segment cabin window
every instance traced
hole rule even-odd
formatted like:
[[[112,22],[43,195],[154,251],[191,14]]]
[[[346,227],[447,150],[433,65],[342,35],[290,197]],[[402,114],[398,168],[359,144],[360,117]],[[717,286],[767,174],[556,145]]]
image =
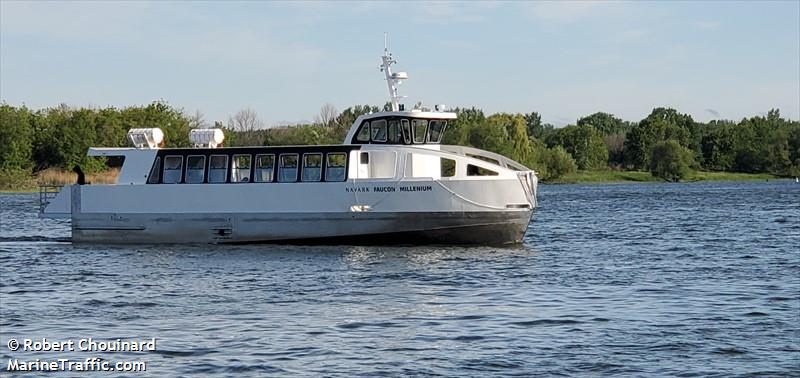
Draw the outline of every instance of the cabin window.
[[[225,183],[227,179],[227,167],[228,155],[211,155],[209,164],[208,183]]]
[[[440,120],[431,120],[430,123],[428,139],[428,142],[435,143],[440,143],[443,133],[443,131],[446,125],[446,121]]]
[[[372,136],[371,139],[374,142],[386,142],[387,138],[387,127],[386,120],[380,119],[382,120],[373,120],[371,123]]]
[[[303,154],[303,165],[301,181],[308,182],[321,181],[322,159],[322,153],[313,153],[311,154]]]
[[[455,160],[446,158],[440,158],[440,163],[441,177],[451,177],[455,176],[456,172],[456,164]]]
[[[266,155],[256,155],[255,173],[254,182],[271,182],[273,174],[274,168],[274,163],[275,159],[273,154]]]
[[[391,120],[388,122],[387,135],[387,139],[389,143],[395,144],[400,143],[402,139],[402,135],[399,123],[397,120]]]
[[[467,167],[467,176],[498,176],[498,173],[494,171],[481,167],[470,164],[468,164]]]
[[[231,182],[250,182],[251,155],[233,155],[232,168]]]
[[[161,159],[160,157],[156,157],[155,162],[149,174],[147,183],[150,184],[156,184],[160,181],[161,165]]]
[[[370,129],[369,122],[364,122],[361,128],[356,136],[356,140],[360,142],[369,142],[370,134]]]
[[[360,155],[360,164],[369,164],[369,153],[367,152],[361,152]]]
[[[298,156],[297,154],[284,154],[280,156],[278,175],[278,181],[283,182],[294,182],[297,180]]]
[[[183,156],[166,156],[165,158],[163,178],[163,182],[168,184],[173,183],[181,183]]]
[[[410,144],[412,143],[411,132],[410,124],[408,120],[406,119],[402,119],[401,122],[401,126],[403,138],[405,144]]]
[[[500,165],[500,162],[498,160],[490,158],[485,156],[472,154],[467,153],[466,156],[470,157],[487,162],[497,165]]]
[[[414,143],[419,144],[425,143],[426,138],[427,126],[427,120],[412,120],[412,128],[414,135],[413,134]]]
[[[187,157],[187,163],[185,183],[204,183],[205,165],[205,156],[200,156],[194,155]]]
[[[325,174],[325,181],[339,182],[345,180],[346,154],[344,153],[331,153],[327,155],[327,162]]]

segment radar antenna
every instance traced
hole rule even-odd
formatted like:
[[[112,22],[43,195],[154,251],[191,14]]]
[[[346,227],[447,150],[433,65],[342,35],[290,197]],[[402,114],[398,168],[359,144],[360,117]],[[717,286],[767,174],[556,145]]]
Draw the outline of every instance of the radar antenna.
[[[398,86],[409,77],[406,72],[402,72],[392,73],[391,65],[397,63],[393,58],[391,53],[389,52],[388,43],[388,34],[384,32],[384,53],[382,57],[382,63],[380,67],[380,70],[385,73],[390,96],[390,100],[392,108],[392,111],[399,111],[399,99],[403,97],[398,95]]]

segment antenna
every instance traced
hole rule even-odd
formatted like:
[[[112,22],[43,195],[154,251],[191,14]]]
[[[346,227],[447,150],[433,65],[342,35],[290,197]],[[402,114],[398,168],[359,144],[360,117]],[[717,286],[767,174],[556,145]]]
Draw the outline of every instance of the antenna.
[[[391,52],[389,52],[388,33],[384,32],[384,53],[382,57],[382,63],[380,67],[380,70],[385,73],[390,96],[390,100],[392,107],[392,111],[399,111],[399,98],[402,98],[397,94],[398,86],[409,77],[406,72],[402,72],[392,73],[391,69],[391,65],[397,63],[393,58]]]

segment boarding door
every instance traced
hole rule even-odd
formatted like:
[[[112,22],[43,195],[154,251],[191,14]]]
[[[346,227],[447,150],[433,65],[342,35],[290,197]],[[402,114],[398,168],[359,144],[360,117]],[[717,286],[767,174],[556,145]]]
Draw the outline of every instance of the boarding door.
[[[359,160],[358,167],[357,178],[369,178],[369,173],[370,171],[369,166],[370,156],[369,152],[359,152]]]

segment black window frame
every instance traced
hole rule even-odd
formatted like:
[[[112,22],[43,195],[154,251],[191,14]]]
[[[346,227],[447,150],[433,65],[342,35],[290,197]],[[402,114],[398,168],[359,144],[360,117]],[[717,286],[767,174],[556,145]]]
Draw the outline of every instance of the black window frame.
[[[278,171],[278,177],[277,182],[288,183],[295,183],[299,181],[298,179],[300,168],[300,153],[294,152],[289,153],[283,153],[279,154]],[[284,167],[283,166],[283,157],[291,157],[292,155],[295,159],[295,168],[294,166],[295,171],[294,180],[288,181],[282,180],[282,176],[281,171]]]
[[[232,153],[230,161],[230,183],[243,184],[252,182],[251,178],[253,170],[253,158],[252,154],[246,153]],[[237,163],[237,157],[248,157],[248,172],[247,176],[240,180],[234,181],[234,170],[240,170],[243,169],[237,166],[235,169],[233,165]]]
[[[271,183],[276,181],[275,177],[276,173],[276,168],[275,170],[276,162],[276,153],[264,153],[262,154],[256,154],[255,160],[255,164],[253,166],[253,182],[258,183]],[[272,165],[270,169],[271,170],[270,177],[269,181],[265,181],[257,180],[256,170],[261,169],[266,169],[264,168],[259,168],[258,163],[260,157],[271,156],[272,158]]]
[[[433,119],[428,121],[428,125],[427,138],[428,143],[432,143],[437,144],[441,143],[447,124],[447,120],[441,119]],[[433,134],[432,129],[433,131],[433,123],[437,124],[441,124],[441,127],[438,132],[438,137],[436,140],[432,140]]]
[[[309,152],[302,154],[302,167],[300,175],[300,182],[321,182],[323,177],[323,172],[324,168],[323,168],[325,156],[322,152]],[[315,180],[306,180],[304,175],[306,168],[314,168],[314,167],[306,167],[307,159],[309,156],[319,156],[319,166],[315,168],[319,169],[318,178]]]
[[[385,117],[371,120],[370,125],[370,142],[375,142],[381,144],[387,143],[388,137],[388,121]],[[380,134],[380,126],[376,126],[376,124],[380,124],[381,122],[383,126],[383,138],[381,139],[376,138],[376,131]]]
[[[370,143],[371,139],[371,132],[370,121],[363,121],[360,127],[354,137],[355,142],[361,142]],[[362,135],[366,130],[366,139],[361,139]]]
[[[146,182],[148,184],[161,184],[161,157],[157,156],[151,169],[150,173]]]
[[[324,181],[327,182],[343,182],[347,180],[348,153],[344,152],[331,152],[325,154],[325,158]],[[343,164],[341,167],[343,170],[343,174],[341,180],[333,180],[329,179],[328,175],[331,167],[330,162],[330,157],[339,155],[343,156]],[[338,166],[333,168],[339,168]]]
[[[184,175],[184,183],[189,184],[201,184],[206,182],[206,155],[198,154],[191,154],[186,156],[186,167]],[[189,160],[192,158],[196,158],[198,157],[203,159],[200,170],[202,175],[199,182],[189,182],[188,178],[189,176],[188,174],[190,169],[189,166]],[[193,171],[199,169],[192,169]]]
[[[167,184],[178,184],[183,183],[183,175],[184,171],[183,167],[184,163],[184,155],[176,155],[165,155],[164,162],[162,170],[162,183]],[[174,157],[180,158],[180,164],[178,169],[180,172],[177,182],[164,182],[164,178],[166,177],[166,171],[168,170],[166,162],[170,158],[176,158]],[[168,169],[171,170],[176,170],[174,169]]]
[[[228,165],[231,159],[229,154],[210,154],[208,159],[207,178],[207,182],[213,184],[221,184],[228,183],[228,178],[230,170]],[[224,157],[225,161],[223,165],[224,173],[223,177],[225,178],[221,181],[211,181],[210,179],[211,175],[210,174],[212,169],[217,170],[221,168],[212,168],[211,165],[215,157]]]
[[[411,125],[412,135],[413,144],[426,144],[428,132],[429,125],[429,121],[426,119],[412,119]],[[425,130],[420,142],[417,141],[417,129],[416,125],[423,122],[424,122],[425,126]]]

